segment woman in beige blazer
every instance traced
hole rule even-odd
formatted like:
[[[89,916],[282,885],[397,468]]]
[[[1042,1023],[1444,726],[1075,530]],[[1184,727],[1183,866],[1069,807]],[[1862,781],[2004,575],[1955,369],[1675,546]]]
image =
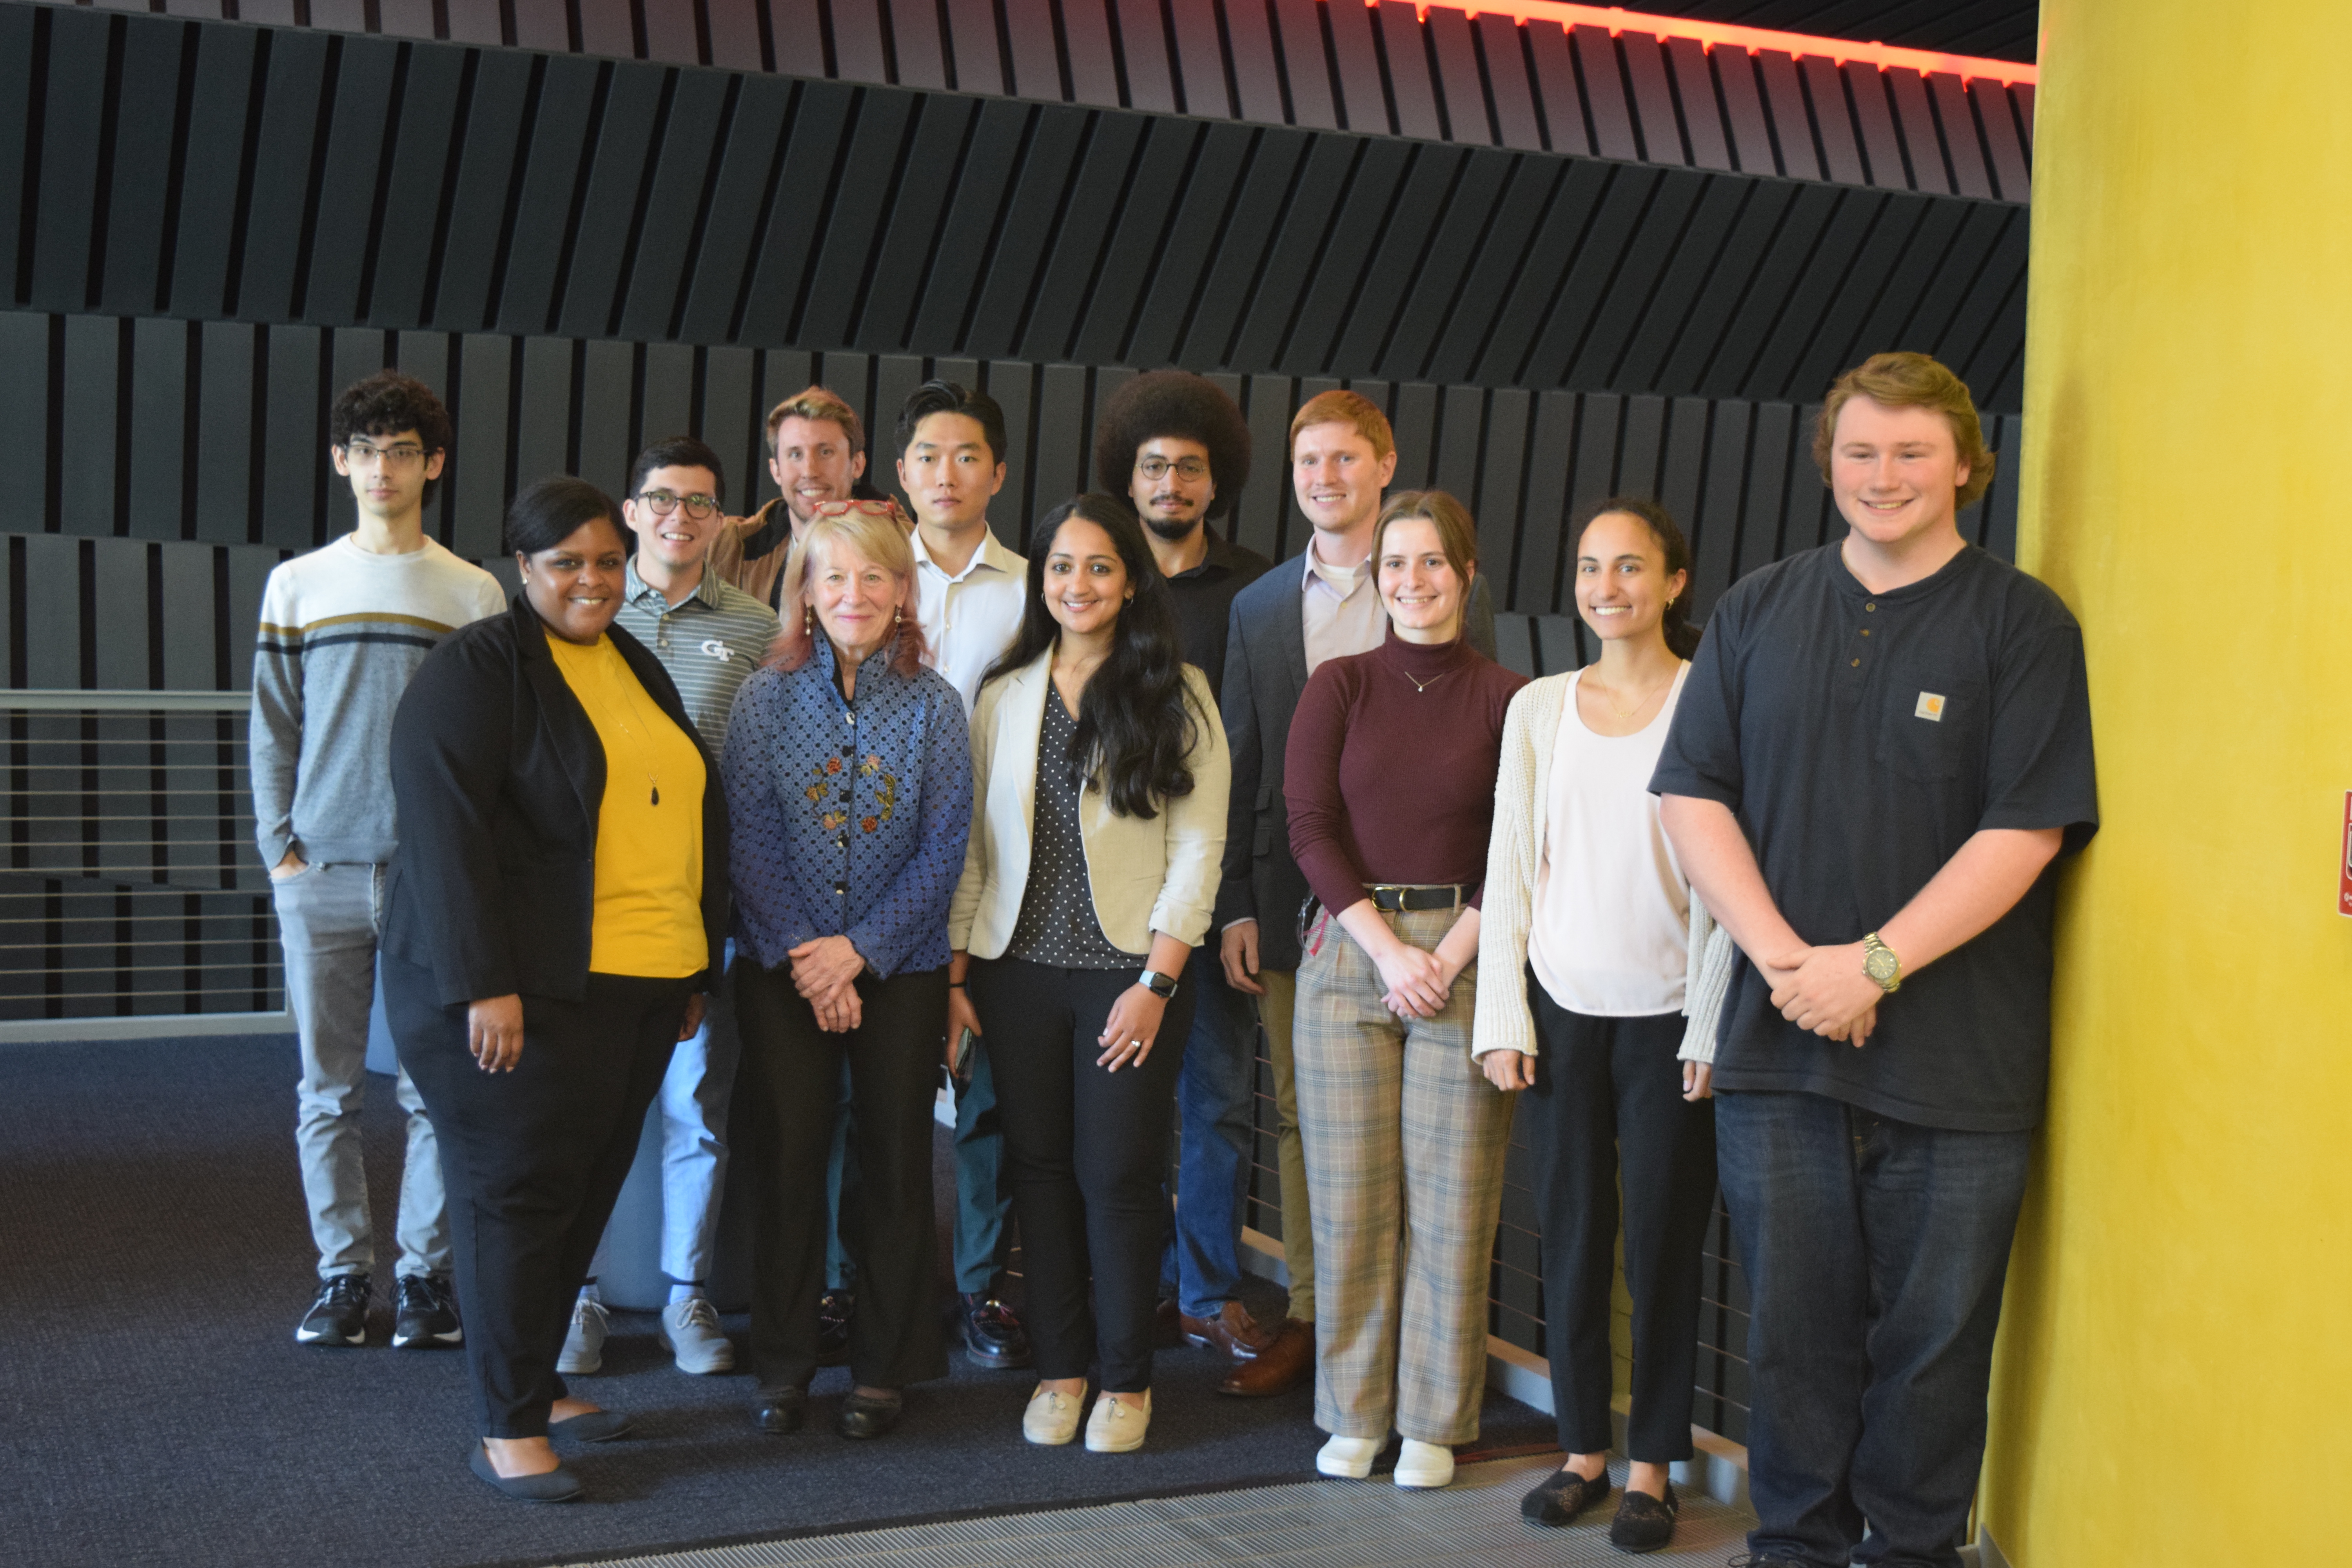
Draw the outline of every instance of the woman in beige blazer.
[[[1088,1364],[1099,1360],[1102,1393],[1087,1423],[1087,1447],[1110,1453],[1139,1447],[1148,1427],[1155,1303],[1164,1219],[1161,1188],[1173,1093],[1193,1002],[1179,984],[1189,954],[1209,928],[1224,835],[1230,766],[1222,723],[1202,672],[1183,663],[1171,602],[1131,508],[1120,498],[1088,494],[1046,516],[1030,554],[1028,600],[1019,637],[983,679],[972,717],[973,819],[962,875],[950,907],[950,1054],[966,1031],[985,1035],[998,1089],[1010,1186],[1024,1246],[1028,1323],[1041,1380],[1024,1413],[1024,1434],[1035,1444],[1066,1444],[1076,1435]]]

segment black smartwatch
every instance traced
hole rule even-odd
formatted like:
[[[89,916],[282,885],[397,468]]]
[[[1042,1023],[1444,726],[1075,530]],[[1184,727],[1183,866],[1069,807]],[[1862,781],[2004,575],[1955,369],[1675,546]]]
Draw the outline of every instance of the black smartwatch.
[[[1139,983],[1163,1000],[1172,999],[1178,989],[1178,980],[1148,968],[1141,972]]]

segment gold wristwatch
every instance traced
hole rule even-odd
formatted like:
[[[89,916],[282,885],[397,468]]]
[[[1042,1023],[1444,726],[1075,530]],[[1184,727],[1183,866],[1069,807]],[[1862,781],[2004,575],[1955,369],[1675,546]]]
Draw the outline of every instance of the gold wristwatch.
[[[1896,953],[1883,942],[1876,931],[1865,934],[1862,941],[1864,951],[1864,973],[1886,994],[1891,994],[1901,989],[1902,963]]]

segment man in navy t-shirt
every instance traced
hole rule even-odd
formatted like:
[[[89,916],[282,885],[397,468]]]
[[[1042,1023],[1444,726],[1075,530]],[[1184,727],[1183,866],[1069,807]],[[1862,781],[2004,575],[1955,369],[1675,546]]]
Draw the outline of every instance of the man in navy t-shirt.
[[[1927,356],[1889,353],[1841,377],[1825,400],[1814,453],[1851,531],[1843,541],[1778,563],[1736,584],[1711,615],[1652,785],[1690,881],[1742,951],[1723,1008],[1715,1072],[1722,1182],[1751,1300],[1750,1488],[1760,1523],[1748,1541],[1757,1565],[1952,1564],[1983,1456],[1990,1363],[2008,1256],[2046,1085],[2055,862],[2095,833],[2097,820],[2086,681],[2079,627],[2054,593],[1963,540],[1956,512],[1981,498],[1993,469],[1966,385]]]

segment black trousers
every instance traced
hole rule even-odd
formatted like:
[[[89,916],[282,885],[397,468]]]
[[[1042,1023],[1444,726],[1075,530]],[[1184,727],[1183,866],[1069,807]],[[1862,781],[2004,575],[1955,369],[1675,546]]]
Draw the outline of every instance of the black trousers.
[[[676,1045],[691,981],[590,974],[581,1001],[523,996],[524,1047],[511,1072],[484,1073],[467,1050],[467,1007],[439,1005],[431,972],[387,952],[381,954],[387,1016],[401,1060],[424,1100],[438,1137],[454,1250],[455,1279],[481,1436],[501,1439],[544,1436],[551,1405],[567,1392],[555,1369],[575,1299],[635,1157],[643,1124]]]
[[[1612,1287],[1622,1186],[1625,1276],[1633,1304],[1633,1375],[1627,1451],[1633,1459],[1660,1464],[1688,1458],[1703,1248],[1717,1183],[1713,1101],[1684,1101],[1678,1050],[1686,1021],[1679,1012],[1635,1017],[1592,1017],[1559,1008],[1529,971],[1525,981],[1541,1047],[1533,1088],[1525,1092],[1520,1118],[1528,1132],[1540,1226],[1547,1341],[1559,1441],[1571,1454],[1606,1451],[1612,1445]]]
[[[807,1385],[818,1365],[818,1310],[826,1272],[826,1174],[845,1057],[851,1083],[851,1132],[859,1178],[856,1220],[841,1226],[859,1294],[851,1324],[850,1365],[858,1384],[888,1389],[947,1375],[936,1285],[931,1128],[948,993],[944,968],[857,982],[863,1023],[845,1034],[822,1031],[786,966],[769,971],[746,956],[732,973],[743,1049],[735,1102],[746,1119],[741,1159],[748,1159],[756,1194],[751,1357],[761,1386]]]
[[[1025,1294],[1024,1313],[1040,1379],[1076,1378],[1097,1362],[1102,1390],[1140,1393],[1150,1388],[1164,1216],[1162,1185],[1175,1088],[1194,1006],[1189,984],[1170,1003],[1144,1064],[1112,1072],[1096,1064],[1108,1012],[1141,969],[1063,970],[1016,960],[974,961],[967,979],[993,1065],[1004,1135],[1007,1178],[1022,1239]]]

